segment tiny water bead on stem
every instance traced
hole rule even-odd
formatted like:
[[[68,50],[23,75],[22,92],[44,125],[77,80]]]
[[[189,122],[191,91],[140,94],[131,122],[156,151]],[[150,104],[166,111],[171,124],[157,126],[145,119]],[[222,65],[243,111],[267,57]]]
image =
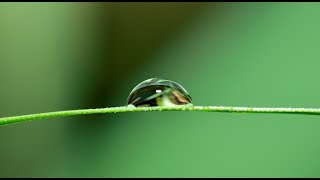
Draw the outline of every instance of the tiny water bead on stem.
[[[127,100],[127,105],[132,105],[138,107],[162,106],[166,106],[168,107],[175,106],[184,105],[192,103],[192,100],[188,92],[179,84],[173,81],[163,79],[159,78],[152,78],[144,81],[138,84],[130,93]]]
[[[320,115],[320,108],[279,108],[257,107],[239,107],[217,106],[193,106],[191,97],[187,91],[182,86],[175,82],[157,78],[153,78],[144,81],[137,85],[130,93],[127,100],[126,106],[89,109],[72,110],[51,112],[32,114],[0,118],[0,126],[5,125],[33,120],[37,120],[47,118],[70,116],[90,114],[122,113],[123,112],[141,112],[164,111],[170,111],[215,112],[238,113],[272,113],[295,114],[299,114]]]

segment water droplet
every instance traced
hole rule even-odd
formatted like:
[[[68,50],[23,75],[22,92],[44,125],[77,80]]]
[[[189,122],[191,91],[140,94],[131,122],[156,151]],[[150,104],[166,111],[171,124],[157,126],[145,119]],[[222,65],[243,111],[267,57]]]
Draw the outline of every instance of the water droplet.
[[[131,104],[129,104],[128,103],[127,108],[135,108],[135,106]]]
[[[133,105],[137,107],[161,106],[170,106],[189,105],[192,103],[192,99],[186,90],[182,86],[177,83],[172,81],[159,78],[151,78],[140,83],[132,90],[128,97],[127,101],[127,105]]]

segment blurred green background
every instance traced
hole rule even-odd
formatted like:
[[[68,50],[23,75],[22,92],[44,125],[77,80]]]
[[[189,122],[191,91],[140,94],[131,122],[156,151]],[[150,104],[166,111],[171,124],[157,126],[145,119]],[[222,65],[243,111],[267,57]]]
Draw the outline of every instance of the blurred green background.
[[[190,93],[196,105],[256,106],[261,107],[319,107],[320,45],[320,3],[0,3],[0,117],[62,110],[119,106],[124,105],[128,94],[141,81],[153,77],[161,77],[178,82]],[[0,177],[320,177],[320,118],[316,116],[302,115],[209,113],[197,112],[159,112],[145,113],[141,112],[70,117],[28,122],[0,127]]]

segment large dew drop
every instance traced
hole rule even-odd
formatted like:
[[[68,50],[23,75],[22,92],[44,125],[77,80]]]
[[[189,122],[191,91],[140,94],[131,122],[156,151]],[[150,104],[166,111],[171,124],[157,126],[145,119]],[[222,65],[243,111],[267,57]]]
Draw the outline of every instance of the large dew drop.
[[[168,107],[172,106],[187,105],[192,103],[192,99],[186,90],[182,86],[175,82],[168,80],[157,78],[152,78],[142,82],[135,87],[131,92],[128,97],[127,101],[127,105],[132,105],[136,107],[162,106],[168,106]]]

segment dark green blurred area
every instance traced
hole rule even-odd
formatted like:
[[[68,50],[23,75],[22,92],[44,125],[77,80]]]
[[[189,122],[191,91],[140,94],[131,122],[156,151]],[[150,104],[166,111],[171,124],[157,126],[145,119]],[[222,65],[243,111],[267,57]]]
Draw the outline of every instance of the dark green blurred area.
[[[61,110],[118,106],[124,105],[128,94],[139,82],[152,77],[161,77],[178,82],[190,93],[195,105],[254,106],[263,107],[319,107],[320,45],[320,3],[0,3],[0,117]],[[185,112],[144,112],[59,118],[28,122],[0,127],[0,177],[320,177],[320,117],[307,115],[248,114]]]

